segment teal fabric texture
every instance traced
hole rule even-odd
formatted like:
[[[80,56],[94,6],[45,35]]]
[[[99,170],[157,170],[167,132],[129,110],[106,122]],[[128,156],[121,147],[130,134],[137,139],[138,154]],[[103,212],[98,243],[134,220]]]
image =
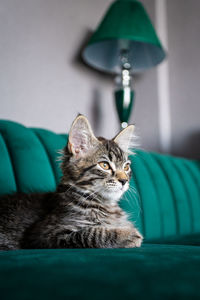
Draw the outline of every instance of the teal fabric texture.
[[[137,249],[103,249],[33,250],[25,250],[0,253],[0,291],[2,300],[32,300],[39,299],[62,300],[67,299],[86,300],[90,299],[99,300],[105,299],[120,300],[149,299],[147,300],[178,299],[199,299],[200,293],[199,289],[200,259],[200,247],[188,246],[160,245],[146,244]]]
[[[182,236],[195,233],[200,233],[200,165],[199,161],[195,161],[154,153],[149,153],[139,150],[135,155],[131,157],[133,176],[133,180],[130,191],[127,194],[127,201],[122,199],[122,205],[125,209],[130,211],[132,220],[135,221],[147,240],[165,238],[173,236]],[[131,208],[132,204],[135,207]]]
[[[0,294],[2,300],[19,299],[23,300],[32,299],[102,299],[103,297],[111,299],[132,299],[136,297],[140,299],[199,299],[200,255],[200,161],[190,160],[138,150],[130,156],[133,175],[131,181],[130,188],[123,197],[120,202],[121,207],[128,212],[131,220],[144,236],[144,245],[139,249],[107,249],[27,250],[4,252],[0,252]],[[22,192],[29,193],[54,191],[60,180],[61,175],[59,153],[67,143],[67,134],[56,134],[47,130],[36,128],[28,128],[15,122],[0,119],[0,195]]]
[[[9,194],[15,192],[23,192],[27,193],[51,191],[55,189],[61,175],[59,164],[57,160],[59,156],[57,152],[63,148],[66,144],[67,136],[54,134],[55,133],[42,129],[35,129],[27,128],[17,123],[2,120],[0,123],[0,143],[3,145],[0,148],[0,163],[2,167],[0,169],[0,194]]]

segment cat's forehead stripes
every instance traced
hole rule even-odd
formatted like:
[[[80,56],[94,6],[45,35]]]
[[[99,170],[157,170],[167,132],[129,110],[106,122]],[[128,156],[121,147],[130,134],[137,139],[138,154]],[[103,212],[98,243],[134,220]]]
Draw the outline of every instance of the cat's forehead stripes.
[[[112,162],[113,161],[122,161],[126,159],[124,152],[120,149],[120,148],[114,141],[110,140],[105,140],[103,141],[102,141],[106,148],[109,160]]]
[[[109,159],[107,155],[102,155],[101,157],[100,155],[99,161],[105,160],[104,159],[109,161]]]

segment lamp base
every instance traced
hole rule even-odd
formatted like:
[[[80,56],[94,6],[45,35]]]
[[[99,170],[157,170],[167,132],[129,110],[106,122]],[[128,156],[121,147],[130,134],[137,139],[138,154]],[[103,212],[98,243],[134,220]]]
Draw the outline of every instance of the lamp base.
[[[134,102],[134,91],[129,88],[131,87],[126,87],[123,89],[119,89],[114,92],[115,98],[115,102],[118,115],[121,125],[122,128],[124,128],[128,126],[128,121],[130,117]]]

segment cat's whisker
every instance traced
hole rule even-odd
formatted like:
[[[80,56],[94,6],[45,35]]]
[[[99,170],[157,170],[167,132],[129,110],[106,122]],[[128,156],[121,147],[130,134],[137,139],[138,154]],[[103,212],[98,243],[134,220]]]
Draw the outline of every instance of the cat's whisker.
[[[134,190],[134,194],[130,193],[133,192],[130,190],[132,189],[128,190],[128,194],[132,197],[133,197],[133,200],[135,200],[135,205],[130,201],[130,199],[128,199],[128,201],[129,205],[134,209],[131,212],[132,214],[137,211],[138,211],[138,213],[135,219],[137,220],[142,213],[142,209],[140,203],[140,197],[139,193],[135,191],[135,188]],[[136,207],[139,208],[135,210],[135,206],[136,204]]]

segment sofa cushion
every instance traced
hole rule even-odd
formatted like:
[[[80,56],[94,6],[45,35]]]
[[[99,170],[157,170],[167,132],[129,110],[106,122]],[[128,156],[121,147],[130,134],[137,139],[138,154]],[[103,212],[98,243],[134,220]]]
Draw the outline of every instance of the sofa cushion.
[[[147,240],[156,240],[183,236],[191,234],[200,233],[200,165],[199,161],[189,160],[156,153],[149,153],[145,151],[138,150],[135,156],[131,156],[133,176],[131,184],[131,188],[123,198],[121,204],[124,209],[130,213],[131,219],[142,232]]]
[[[0,195],[4,194],[8,194],[16,192],[23,192],[27,193],[51,191],[55,189],[59,180],[60,172],[56,158],[58,156],[57,151],[63,148],[66,143],[66,136],[56,134],[47,130],[31,129],[14,122],[1,120],[0,123]]]
[[[152,240],[151,241],[147,240],[144,242],[148,243],[163,244],[181,245],[187,245],[196,246],[200,246],[200,234],[192,234],[188,235],[178,236],[173,236],[165,238],[158,239]]]
[[[18,300],[46,299],[50,300],[61,299],[93,299],[97,300],[108,299],[112,300],[131,299],[199,299],[200,297],[199,281],[200,259],[200,247],[186,246],[160,245],[147,244],[137,249],[83,249],[51,250],[25,250],[5,252],[0,252],[0,292],[2,300]]]
[[[121,201],[120,205],[129,213],[131,221],[135,223],[144,236],[147,241],[165,240],[192,234],[200,233],[200,162],[154,153],[138,150],[135,155],[131,156],[133,176],[132,176],[130,189],[124,196]],[[56,134],[50,131],[42,129],[29,128],[14,122],[2,120],[0,122],[0,195],[12,193],[18,191],[27,193],[53,191],[60,179],[61,173],[58,160],[58,150],[62,149],[65,145],[67,140],[67,135],[63,134]]]

